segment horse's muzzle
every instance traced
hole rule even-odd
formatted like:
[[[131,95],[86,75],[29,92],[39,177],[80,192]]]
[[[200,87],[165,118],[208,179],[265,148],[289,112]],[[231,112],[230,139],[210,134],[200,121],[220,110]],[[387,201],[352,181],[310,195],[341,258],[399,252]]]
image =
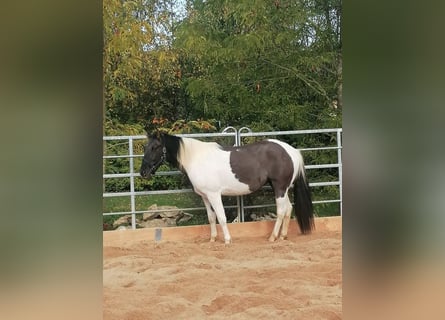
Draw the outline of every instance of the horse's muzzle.
[[[145,179],[150,179],[152,175],[152,173],[151,172],[147,170],[148,171],[142,171],[140,172],[140,176]]]

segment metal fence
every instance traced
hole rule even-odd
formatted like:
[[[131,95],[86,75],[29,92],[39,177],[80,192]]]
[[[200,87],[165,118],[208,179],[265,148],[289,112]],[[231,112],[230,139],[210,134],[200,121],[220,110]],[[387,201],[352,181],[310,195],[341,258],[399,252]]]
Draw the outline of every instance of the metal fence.
[[[132,218],[132,228],[136,229],[136,214],[142,214],[150,210],[136,210],[136,196],[144,196],[181,193],[193,193],[192,189],[157,190],[147,191],[135,191],[135,177],[140,177],[139,168],[134,168],[134,158],[143,158],[143,154],[134,154],[134,142],[138,140],[144,140],[148,137],[144,135],[133,135],[129,136],[104,136],[103,140],[105,144],[110,141],[122,141],[122,144],[128,144],[128,154],[114,155],[103,155],[104,167],[104,187],[103,198],[116,197],[130,197],[130,211],[110,212],[104,212],[103,215],[124,215],[131,214]],[[243,138],[255,137],[288,136],[309,136],[315,134],[332,134],[336,144],[298,149],[303,153],[313,151],[336,150],[338,160],[334,163],[314,164],[305,163],[305,170],[324,169],[329,169],[333,168],[337,169],[338,175],[338,180],[334,181],[309,182],[310,187],[337,186],[339,197],[334,199],[328,199],[313,201],[313,204],[332,203],[339,203],[339,214],[342,215],[342,128],[287,131],[263,132],[254,132],[246,127],[241,128],[238,130],[233,127],[227,127],[220,133],[177,134],[177,136],[183,137],[216,139],[224,137],[232,141],[234,146],[239,146],[243,144]],[[246,209],[273,207],[275,203],[256,205],[245,205],[243,196],[236,197],[236,205],[224,206],[226,210],[230,208],[237,210],[237,217],[234,221],[244,222]],[[130,192],[105,192],[105,180],[111,178],[126,179],[130,178]],[[124,173],[106,174],[106,163],[107,159],[117,159],[124,158],[129,160],[129,172]],[[183,174],[179,171],[157,171],[156,176],[168,175],[169,176]],[[206,210],[204,206],[201,207],[179,208],[184,211]]]

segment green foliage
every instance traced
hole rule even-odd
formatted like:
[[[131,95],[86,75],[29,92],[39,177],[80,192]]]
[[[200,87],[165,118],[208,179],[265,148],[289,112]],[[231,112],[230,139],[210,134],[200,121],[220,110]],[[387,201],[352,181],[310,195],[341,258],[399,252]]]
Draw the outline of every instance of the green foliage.
[[[174,22],[174,14],[171,10],[173,1],[141,0],[128,1],[114,0],[104,0],[104,55],[103,63],[104,77],[104,98],[105,102],[104,119],[108,120],[115,119],[125,123],[144,122],[147,118],[157,115],[165,115],[174,116],[180,107],[180,78],[178,74],[179,69],[177,52],[170,47],[171,37],[170,33]]]
[[[104,135],[109,136],[135,135],[140,135],[145,133],[144,127],[140,124],[129,124],[121,123],[115,120],[105,120],[104,123]]]
[[[332,127],[341,124],[342,96],[341,41],[341,0],[312,1],[273,1],[265,0],[187,1],[187,10],[183,19],[180,15],[173,0],[138,0],[134,1],[104,0],[104,52],[105,120],[115,119],[123,123],[141,123],[148,126],[152,118],[165,118],[172,122],[182,119],[188,120],[204,117],[218,120],[225,125],[249,126],[259,122],[267,123],[274,130]]]
[[[260,121],[267,123],[276,130],[324,127],[332,123],[330,113],[335,112],[340,115],[339,96],[341,77],[338,67],[341,57],[341,42],[339,30],[340,18],[340,1],[312,1],[298,2],[257,0],[253,2],[244,0],[229,0],[227,1],[193,1],[188,16],[178,27],[174,44],[184,54],[182,66],[187,72],[183,72],[183,83],[196,115],[201,114],[221,120],[224,124],[237,125],[248,125]],[[191,63],[195,67],[190,69],[185,66]]]
[[[194,133],[198,133],[213,132],[217,131],[215,124],[215,120],[206,120],[200,119],[188,121],[181,119],[177,120],[173,122],[163,118],[154,118],[149,125],[146,126],[147,131],[151,131],[156,130],[170,134]]]

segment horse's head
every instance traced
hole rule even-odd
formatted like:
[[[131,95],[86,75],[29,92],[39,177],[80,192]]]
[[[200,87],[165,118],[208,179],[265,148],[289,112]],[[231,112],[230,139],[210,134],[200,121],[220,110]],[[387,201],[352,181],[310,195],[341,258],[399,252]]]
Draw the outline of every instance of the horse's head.
[[[153,175],[160,166],[166,159],[166,150],[165,145],[161,136],[157,135],[152,135],[154,136],[149,137],[148,142],[144,147],[144,155],[141,167],[140,172],[141,177],[148,179]]]

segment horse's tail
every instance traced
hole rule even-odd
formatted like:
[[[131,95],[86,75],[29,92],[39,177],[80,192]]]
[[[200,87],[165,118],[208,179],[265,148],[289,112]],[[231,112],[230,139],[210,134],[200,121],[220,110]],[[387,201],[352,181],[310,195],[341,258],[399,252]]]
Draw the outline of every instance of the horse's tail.
[[[294,183],[293,191],[294,193],[294,207],[296,219],[300,228],[301,232],[304,234],[310,233],[315,227],[313,213],[313,208],[310,188],[306,177],[303,160],[298,167],[298,171]]]

